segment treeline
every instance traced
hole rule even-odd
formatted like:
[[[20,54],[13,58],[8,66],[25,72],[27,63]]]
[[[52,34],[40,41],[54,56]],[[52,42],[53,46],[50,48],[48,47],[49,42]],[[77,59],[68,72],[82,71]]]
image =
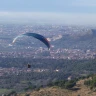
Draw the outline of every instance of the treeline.
[[[30,64],[32,69],[36,68],[47,69],[54,70],[58,69],[64,72],[75,73],[77,72],[78,73],[86,72],[87,74],[87,72],[91,73],[89,72],[95,73],[96,71],[96,59],[82,60],[72,60],[56,59],[40,59],[24,58],[0,58],[0,67],[8,68],[12,67],[19,68],[26,68],[28,63],[29,64]]]

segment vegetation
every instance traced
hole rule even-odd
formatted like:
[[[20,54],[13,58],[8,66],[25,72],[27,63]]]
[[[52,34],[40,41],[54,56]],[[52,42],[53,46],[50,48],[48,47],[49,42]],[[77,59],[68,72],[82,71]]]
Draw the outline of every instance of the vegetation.
[[[25,94],[24,93],[22,94],[18,94],[18,96],[27,96],[25,95],[33,96],[96,96],[96,92],[89,89],[90,88],[85,85],[84,84],[85,80],[89,80],[91,78],[86,78],[88,77],[84,78],[79,79],[81,78],[79,78],[77,82],[77,80],[67,81],[63,80],[65,81],[60,81],[52,82],[50,87],[42,88],[41,87],[39,91],[35,91],[25,92]],[[62,84],[65,85],[63,84],[68,83],[70,83],[67,85],[71,85],[69,84],[73,82],[74,81],[76,81],[76,84],[71,88],[67,88],[69,89],[62,88],[61,83]],[[57,86],[58,85],[60,84],[61,87]],[[52,85],[53,83],[53,87]],[[55,84],[56,86],[54,86]]]
[[[13,91],[11,90],[13,89],[7,89],[1,88],[3,89],[0,89],[0,96],[1,96],[1,94],[5,94],[3,93],[7,94]]]
[[[94,72],[92,73],[96,72],[96,59],[82,60],[72,60],[56,59],[40,59],[24,58],[0,58],[0,67],[7,68],[15,67],[16,68],[26,68],[28,63],[32,66],[32,69],[37,68],[48,69],[52,70],[59,69],[63,71],[65,74],[65,72],[68,73],[76,72],[80,73],[85,71],[88,72]]]
[[[57,86],[62,88],[69,89],[75,86],[76,84],[76,80],[72,80],[68,81],[67,80],[63,80],[61,81],[57,81],[49,83],[48,86]]]
[[[23,58],[0,58],[0,66],[3,68],[11,68],[13,67],[19,69],[15,72],[16,71],[11,72],[7,72],[0,76],[0,88],[5,89],[12,89],[16,91],[17,92],[32,90],[41,90],[39,89],[45,87],[49,84],[51,86],[57,86],[61,88],[69,89],[75,86],[77,80],[78,80],[81,76],[83,80],[89,74],[91,74],[96,73],[96,59],[92,60],[70,60],[58,59],[60,60],[54,59],[41,59]],[[85,82],[86,85],[90,86],[90,84],[93,84],[92,87],[95,87],[95,77],[92,79],[93,81],[90,80]],[[31,71],[29,72],[25,71],[30,69],[27,69],[27,64],[29,64],[33,67],[30,68]],[[35,72],[34,69],[41,69],[39,70],[45,69],[45,71],[39,72]],[[71,76],[73,81],[67,81],[67,80],[69,76]],[[76,78],[78,79],[74,81],[74,78]],[[90,83],[93,82],[94,80],[94,83]],[[18,71],[21,70],[20,72]],[[60,71],[55,71],[58,70]],[[2,70],[1,72],[3,72]],[[50,83],[51,82],[53,83]]]
[[[93,91],[90,90],[87,86],[89,86],[89,82],[88,84],[89,80],[93,80],[94,78],[95,82],[96,82],[96,75],[92,75],[88,76],[84,77],[84,76],[78,79],[70,80],[69,81],[67,80],[56,81],[48,83],[49,84],[45,86],[41,86],[37,88],[36,86],[31,86],[31,83],[29,82],[30,89],[28,86],[28,90],[27,88],[24,93],[24,90],[22,94],[22,92],[20,93],[18,93],[14,91],[8,92],[10,93],[3,95],[6,96],[12,96],[10,95],[17,96],[61,96],[59,95],[66,96],[89,96],[93,95],[91,96],[96,96],[96,94],[95,90]],[[90,83],[90,84],[94,85],[94,84],[96,85],[95,83]],[[86,86],[87,83],[88,85]],[[94,88],[96,87],[95,85]],[[91,79],[92,77],[93,79]]]
[[[96,75],[92,75],[88,81],[87,79],[84,83],[85,85],[90,86],[90,89],[92,89],[96,88]]]

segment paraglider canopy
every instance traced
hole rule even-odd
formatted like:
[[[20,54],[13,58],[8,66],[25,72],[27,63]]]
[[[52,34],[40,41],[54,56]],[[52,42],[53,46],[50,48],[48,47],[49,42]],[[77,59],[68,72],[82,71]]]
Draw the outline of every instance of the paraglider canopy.
[[[12,43],[13,43],[19,38],[25,36],[31,36],[39,40],[45,44],[48,48],[50,51],[50,44],[48,40],[46,40],[48,39],[43,36],[39,34],[35,33],[32,33],[28,32],[30,33],[26,33],[16,36],[18,37],[15,37]]]

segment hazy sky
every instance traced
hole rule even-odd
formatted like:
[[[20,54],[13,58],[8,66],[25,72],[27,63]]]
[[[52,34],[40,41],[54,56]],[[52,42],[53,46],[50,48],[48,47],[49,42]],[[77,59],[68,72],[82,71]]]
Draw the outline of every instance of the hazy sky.
[[[31,22],[39,22],[56,23],[73,24],[87,24],[96,25],[96,0],[0,0],[0,22]]]

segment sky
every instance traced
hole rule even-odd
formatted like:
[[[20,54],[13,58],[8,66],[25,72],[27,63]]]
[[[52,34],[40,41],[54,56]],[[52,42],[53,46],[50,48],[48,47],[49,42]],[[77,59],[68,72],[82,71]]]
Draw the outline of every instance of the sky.
[[[79,24],[84,25],[82,24],[92,25],[96,25],[96,0],[0,0],[0,22],[20,22],[24,23],[33,22],[37,22],[54,23],[73,24]]]

